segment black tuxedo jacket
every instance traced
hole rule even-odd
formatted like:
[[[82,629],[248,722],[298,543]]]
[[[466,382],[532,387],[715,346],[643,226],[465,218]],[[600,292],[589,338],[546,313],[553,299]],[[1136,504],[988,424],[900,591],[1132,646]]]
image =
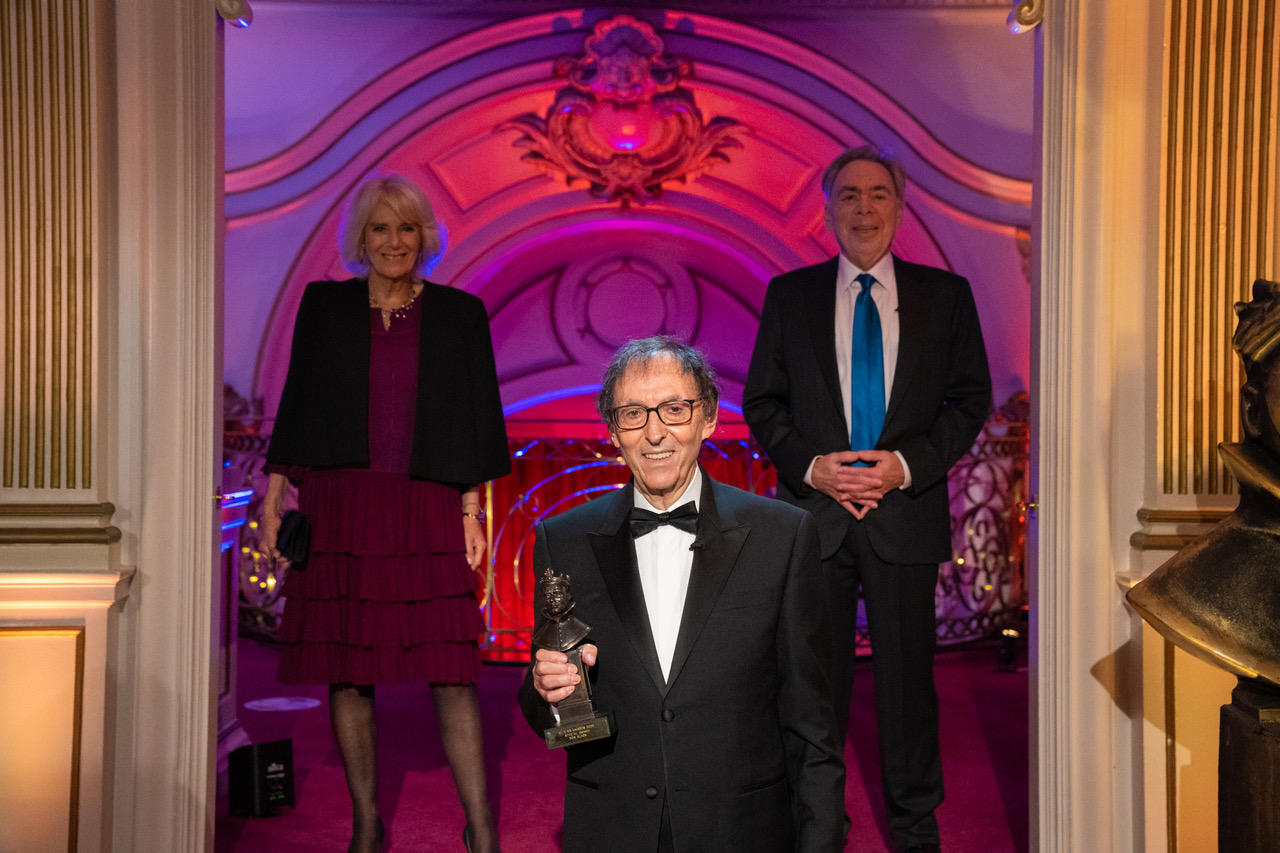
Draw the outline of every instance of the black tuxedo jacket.
[[[837,371],[834,336],[836,259],[777,276],[768,287],[743,397],[743,414],[753,434],[779,470],[779,497],[809,510],[818,519],[824,559],[837,551],[851,523],[865,524],[872,547],[884,562],[906,564],[942,562],[951,558],[947,472],[973,443],[991,407],[991,381],[979,320],[968,281],[952,273],[895,258],[900,330],[898,357],[883,428],[875,448],[901,452],[911,470],[912,487],[890,492],[860,523],[826,495],[804,484],[803,477],[814,456],[849,449],[849,434]]]
[[[464,291],[427,282],[421,294],[418,389],[409,476],[465,487],[501,477],[511,468],[487,314],[481,299]],[[312,282],[305,291],[295,323],[288,375],[281,397],[267,456],[268,463],[322,468],[367,466],[370,341],[368,290],[364,278],[336,282]]]
[[[829,636],[814,523],[807,513],[713,481],[705,472],[694,560],[669,680],[663,680],[650,628],[627,517],[634,500],[630,485],[539,524],[534,555],[536,574],[548,567],[571,576],[576,616],[593,627],[587,641],[599,646],[598,665],[590,669],[595,707],[614,714],[617,734],[607,739],[568,747],[563,849],[567,853],[652,853],[657,846],[664,799],[678,850],[762,853],[837,851],[842,848],[844,768],[836,738],[826,664]],[[538,696],[528,675],[519,693],[522,711],[538,735],[553,724],[548,705]],[[540,625],[543,601],[537,600]]]

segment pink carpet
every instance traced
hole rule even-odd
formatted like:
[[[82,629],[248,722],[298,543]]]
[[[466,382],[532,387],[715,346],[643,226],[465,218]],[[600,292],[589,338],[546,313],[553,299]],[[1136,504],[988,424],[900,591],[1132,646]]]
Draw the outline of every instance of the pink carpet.
[[[970,648],[939,653],[936,671],[942,714],[942,739],[947,798],[938,813],[944,848],[949,853],[1021,853],[1028,850],[1027,675],[996,672],[994,648]],[[290,737],[293,741],[297,807],[263,819],[227,815],[225,803],[219,803],[215,849],[221,853],[338,853],[347,847],[350,814],[341,765],[328,728],[327,709],[323,706],[294,712],[257,712],[240,707],[239,718],[254,743]],[[393,851],[461,851],[462,814],[439,741],[426,685],[379,689],[378,698],[380,745],[380,796]],[[483,708],[491,793],[506,853],[557,853],[563,789],[563,755],[551,752],[526,726],[513,698],[522,673],[518,666],[485,666],[478,687]],[[869,661],[859,661],[850,731],[868,733],[848,747],[847,807],[854,823],[846,851],[877,853],[888,850],[880,801]],[[239,701],[282,695],[325,697],[326,690],[274,684],[275,650],[249,640],[239,644]]]

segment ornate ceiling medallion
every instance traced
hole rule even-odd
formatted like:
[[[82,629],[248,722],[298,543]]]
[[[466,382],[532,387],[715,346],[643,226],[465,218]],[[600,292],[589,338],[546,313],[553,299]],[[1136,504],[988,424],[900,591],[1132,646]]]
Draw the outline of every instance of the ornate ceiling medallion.
[[[629,207],[632,202],[644,204],[658,198],[666,181],[682,181],[729,159],[724,150],[741,145],[733,135],[743,127],[737,120],[719,116],[705,123],[691,92],[679,84],[693,73],[691,63],[663,54],[664,44],[649,25],[624,14],[598,22],[579,56],[558,58],[553,73],[570,83],[559,91],[545,118],[529,112],[503,123],[497,130],[517,129],[522,133],[512,144],[527,151],[522,157],[547,172],[563,174],[568,185],[584,179],[594,197]]]

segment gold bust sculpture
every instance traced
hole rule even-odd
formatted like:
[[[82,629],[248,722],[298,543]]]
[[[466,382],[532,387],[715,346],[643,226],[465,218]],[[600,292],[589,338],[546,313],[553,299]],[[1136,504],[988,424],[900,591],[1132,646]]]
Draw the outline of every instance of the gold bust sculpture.
[[[1243,361],[1247,379],[1241,391],[1241,418],[1245,439],[1239,443],[1222,443],[1218,448],[1224,463],[1240,484],[1240,503],[1234,512],[1205,534],[1194,540],[1127,593],[1127,598],[1143,618],[1168,639],[1190,653],[1244,678],[1258,678],[1280,687],[1280,284],[1260,279],[1254,283],[1252,301],[1235,305],[1238,321],[1232,345]]]

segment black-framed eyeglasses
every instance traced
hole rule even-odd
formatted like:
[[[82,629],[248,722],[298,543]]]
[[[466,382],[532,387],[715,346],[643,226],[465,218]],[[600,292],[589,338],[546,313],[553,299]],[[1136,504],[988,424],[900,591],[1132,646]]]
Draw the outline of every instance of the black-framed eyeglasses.
[[[654,407],[646,407],[634,404],[615,407],[610,410],[610,418],[615,429],[627,431],[644,428],[647,424],[651,413],[656,413],[662,423],[668,426],[675,426],[687,424],[692,420],[694,407],[702,398],[676,399],[663,402]]]

